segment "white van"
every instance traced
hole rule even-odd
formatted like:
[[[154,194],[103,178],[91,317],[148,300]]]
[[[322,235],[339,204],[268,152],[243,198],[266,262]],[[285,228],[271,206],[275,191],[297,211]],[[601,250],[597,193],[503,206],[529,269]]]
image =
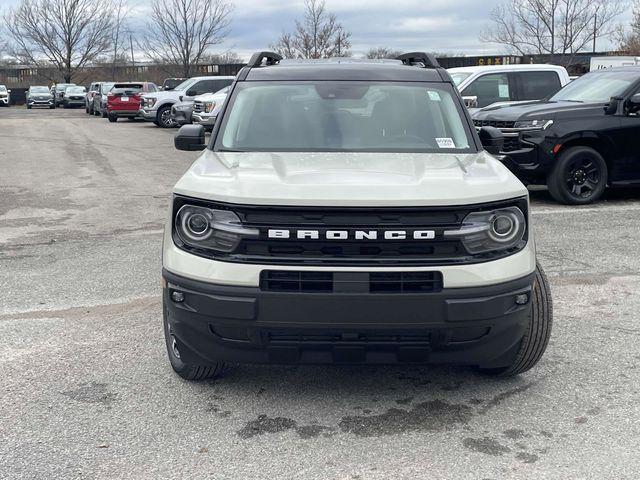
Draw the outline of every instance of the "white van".
[[[590,71],[598,70],[602,69],[619,67],[640,65],[640,57],[628,56],[606,56],[602,57],[592,57],[590,63]]]
[[[471,109],[483,108],[495,104],[507,102],[519,102],[543,99],[554,94],[571,81],[565,67],[543,64],[523,64],[516,65],[480,66],[452,68],[448,70],[455,84],[462,95],[466,106]]]

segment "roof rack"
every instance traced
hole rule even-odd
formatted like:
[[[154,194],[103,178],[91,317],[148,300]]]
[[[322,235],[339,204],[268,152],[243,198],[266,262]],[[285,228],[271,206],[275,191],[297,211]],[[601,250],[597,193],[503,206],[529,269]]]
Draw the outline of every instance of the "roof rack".
[[[406,53],[396,57],[396,60],[400,60],[403,64],[413,66],[419,65],[423,65],[423,68],[439,68],[440,66],[434,55],[429,53],[421,52],[412,52],[410,53]]]
[[[267,66],[274,65],[280,62],[283,58],[282,56],[276,53],[267,51],[264,51],[253,54],[249,61],[247,65],[248,67],[253,68],[261,66],[264,59]]]

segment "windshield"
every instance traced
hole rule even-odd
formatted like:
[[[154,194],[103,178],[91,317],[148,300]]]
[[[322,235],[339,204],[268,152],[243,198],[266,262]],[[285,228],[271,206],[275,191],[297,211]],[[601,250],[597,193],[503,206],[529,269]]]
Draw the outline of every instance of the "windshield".
[[[70,94],[77,93],[85,93],[85,87],[68,87],[66,90],[66,92]]]
[[[461,84],[464,80],[470,76],[471,76],[471,73],[463,72],[449,72],[452,78],[455,85],[457,86]]]
[[[42,86],[32,86],[29,91],[32,93],[50,93],[48,87]]]
[[[57,84],[55,88],[59,91],[66,91],[67,88],[71,86],[75,86],[75,84]]]
[[[611,97],[618,96],[624,93],[629,87],[640,79],[640,67],[637,72],[607,70],[605,71],[601,70],[583,76],[570,83],[549,99],[552,101],[569,101],[589,103],[605,103],[610,101]]]
[[[2,92],[6,92],[7,90],[6,86],[2,85],[0,85],[0,91]]]
[[[114,83],[103,83],[101,87],[101,93],[104,94],[108,93],[114,85]]]
[[[192,78],[184,81],[175,87],[173,90],[179,91],[183,91],[187,90],[190,86],[197,82],[197,78]]]
[[[319,151],[412,152],[471,151],[470,133],[462,121],[462,112],[454,97],[453,88],[446,84],[412,83],[324,82],[288,82],[284,83],[254,82],[239,84],[234,93],[230,113],[225,117],[216,146],[216,150],[247,151]]]

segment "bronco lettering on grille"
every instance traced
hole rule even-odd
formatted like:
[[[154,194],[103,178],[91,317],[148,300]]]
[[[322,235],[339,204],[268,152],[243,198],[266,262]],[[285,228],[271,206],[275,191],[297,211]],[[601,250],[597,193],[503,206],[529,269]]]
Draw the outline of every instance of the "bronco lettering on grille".
[[[434,239],[436,235],[434,230],[386,230],[382,231],[378,230],[306,230],[278,229],[268,229],[268,238],[273,239],[283,239],[314,240],[324,239],[329,240],[354,240],[358,241],[377,240],[429,240]]]

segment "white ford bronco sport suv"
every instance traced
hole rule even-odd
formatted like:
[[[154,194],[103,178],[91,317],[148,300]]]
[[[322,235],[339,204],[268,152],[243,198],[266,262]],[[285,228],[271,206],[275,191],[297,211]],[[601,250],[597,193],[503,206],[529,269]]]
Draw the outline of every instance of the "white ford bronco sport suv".
[[[527,371],[539,361],[549,341],[552,319],[550,288],[536,261],[527,190],[491,153],[499,152],[502,133],[491,127],[476,131],[449,74],[427,53],[412,53],[384,61],[337,59],[317,61],[283,61],[278,54],[263,51],[254,55],[233,84],[208,143],[202,125],[184,125],[174,139],[178,150],[205,150],[175,186],[163,244],[163,305],[165,338],[171,366],[181,377],[192,380],[216,377],[227,363],[426,363],[471,365],[491,374],[512,375]]]

